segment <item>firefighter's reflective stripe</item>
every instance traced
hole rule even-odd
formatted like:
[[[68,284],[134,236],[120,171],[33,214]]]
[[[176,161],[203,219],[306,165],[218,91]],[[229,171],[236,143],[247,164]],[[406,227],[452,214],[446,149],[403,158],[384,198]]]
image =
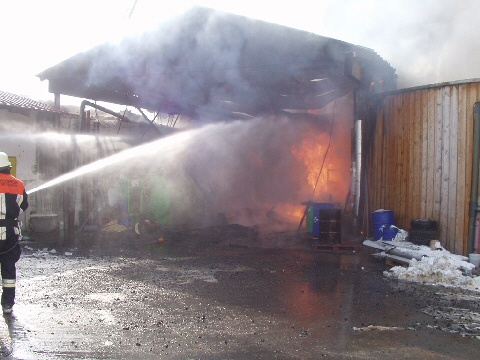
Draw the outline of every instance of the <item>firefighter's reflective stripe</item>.
[[[23,194],[17,194],[16,201],[18,205],[19,209],[19,215],[23,213],[23,208],[22,210],[21,206],[24,200],[24,198]]]
[[[16,280],[14,279],[3,279],[2,282],[2,287],[5,288],[14,288],[16,284]]]
[[[6,198],[4,193],[1,193],[0,196],[0,212],[1,214],[5,214],[6,212]]]
[[[0,240],[5,240],[7,237],[6,227],[0,227]],[[18,236],[22,236],[20,227],[14,227],[13,229],[15,234]],[[19,238],[20,239],[23,237]]]
[[[0,214],[6,214],[6,197],[4,193],[0,193]],[[5,240],[6,238],[6,227],[0,227],[0,240]]]

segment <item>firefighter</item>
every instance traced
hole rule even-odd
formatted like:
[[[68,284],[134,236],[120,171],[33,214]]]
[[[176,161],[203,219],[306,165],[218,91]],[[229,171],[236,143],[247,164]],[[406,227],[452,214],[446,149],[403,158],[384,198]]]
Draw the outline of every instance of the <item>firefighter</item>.
[[[16,276],[16,264],[20,257],[21,253],[19,242],[22,238],[20,226],[19,215],[28,208],[28,199],[23,182],[17,179],[10,174],[11,164],[5,152],[0,152],[0,259],[2,282],[2,290],[1,303],[4,314],[10,314],[14,305]]]

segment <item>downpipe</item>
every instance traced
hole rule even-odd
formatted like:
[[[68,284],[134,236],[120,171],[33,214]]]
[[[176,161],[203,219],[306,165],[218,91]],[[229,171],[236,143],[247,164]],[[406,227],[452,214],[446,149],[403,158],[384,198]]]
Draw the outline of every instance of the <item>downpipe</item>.
[[[355,162],[355,189],[355,215],[358,219],[359,215],[361,185],[362,163],[362,120],[357,120],[355,124],[355,135],[356,139],[355,144],[355,153],[356,157]]]
[[[467,254],[474,253],[475,230],[477,214],[480,210],[478,206],[478,196],[479,174],[480,148],[480,101],[474,104],[474,132],[473,136],[472,175],[472,183],[469,216],[469,227],[467,249]]]

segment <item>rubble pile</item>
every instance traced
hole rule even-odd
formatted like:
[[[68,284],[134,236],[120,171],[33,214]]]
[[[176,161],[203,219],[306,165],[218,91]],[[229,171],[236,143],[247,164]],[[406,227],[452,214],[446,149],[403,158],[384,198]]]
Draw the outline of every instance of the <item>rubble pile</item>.
[[[362,244],[380,251],[373,254],[376,257],[388,259],[395,261],[396,265],[389,270],[384,272],[384,275],[391,278],[431,285],[452,286],[480,292],[480,276],[479,269],[475,269],[475,265],[469,262],[469,258],[461,255],[452,254],[447,250],[442,247],[438,241],[431,241],[431,246],[420,245],[414,244],[404,239],[400,240],[384,241],[382,239],[377,241],[365,240]]]
[[[393,267],[384,273],[387,277],[392,278],[432,285],[438,285],[459,287],[476,291],[480,291],[480,276],[470,276],[462,271],[459,267],[459,262],[449,253],[446,250],[438,256],[424,256],[420,261],[415,259],[411,260],[408,267],[398,266]]]

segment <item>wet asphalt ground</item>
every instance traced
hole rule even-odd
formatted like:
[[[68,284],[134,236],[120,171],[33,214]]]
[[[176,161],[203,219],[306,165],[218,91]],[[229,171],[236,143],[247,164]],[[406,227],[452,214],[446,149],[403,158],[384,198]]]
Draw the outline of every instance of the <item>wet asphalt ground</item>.
[[[5,315],[0,330],[4,359],[179,359],[231,360],[264,359],[480,359],[480,294],[451,288],[436,287],[393,281],[384,277],[385,263],[374,259],[368,251],[322,251],[312,248],[310,240],[286,233],[262,235],[243,228],[223,228],[164,234],[80,234],[73,243],[66,244],[53,235],[39,237],[34,234],[23,245],[23,255],[18,264],[17,301],[12,315]]]

